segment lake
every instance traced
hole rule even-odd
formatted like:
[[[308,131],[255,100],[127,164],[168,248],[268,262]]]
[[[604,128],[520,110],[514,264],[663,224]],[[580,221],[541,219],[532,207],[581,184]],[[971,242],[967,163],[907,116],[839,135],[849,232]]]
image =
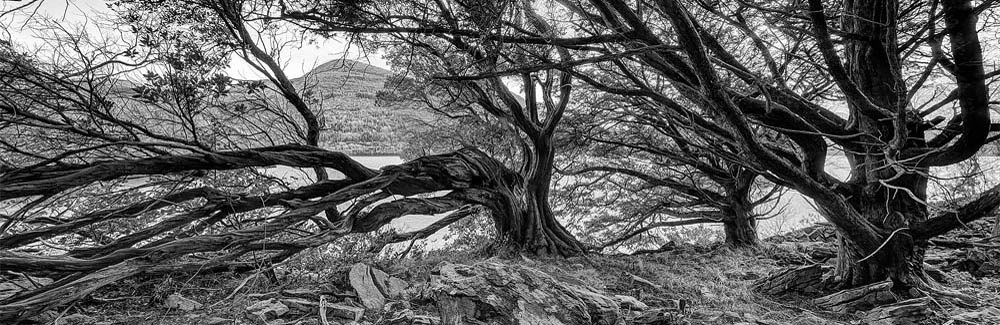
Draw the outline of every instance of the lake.
[[[1000,157],[992,156],[986,156],[951,166],[931,168],[930,173],[933,177],[928,186],[928,198],[932,203],[956,198],[950,196],[956,187],[964,185],[975,193],[982,192],[1000,182]],[[779,204],[786,206],[785,211],[770,219],[760,221],[758,229],[762,237],[768,237],[805,227],[818,222],[825,221],[819,214],[809,199],[794,191],[790,191],[780,199]],[[850,173],[849,164],[845,156],[831,156],[827,161],[826,171],[840,180],[846,180]],[[977,164],[980,171],[968,177],[963,175],[963,171],[967,170]]]
[[[298,168],[283,166],[263,168],[270,175],[286,180],[290,186],[296,187],[308,184],[315,181],[314,174],[310,168]],[[418,230],[432,223],[444,215],[413,215],[395,219],[388,226],[401,232]],[[402,164],[404,162],[402,158],[398,156],[351,156],[354,160],[369,168],[377,170],[385,166]],[[333,169],[327,169],[331,179],[342,179],[346,176]],[[350,202],[341,205],[339,208],[343,209],[350,205]],[[399,197],[391,197],[378,202],[382,202],[394,199]]]

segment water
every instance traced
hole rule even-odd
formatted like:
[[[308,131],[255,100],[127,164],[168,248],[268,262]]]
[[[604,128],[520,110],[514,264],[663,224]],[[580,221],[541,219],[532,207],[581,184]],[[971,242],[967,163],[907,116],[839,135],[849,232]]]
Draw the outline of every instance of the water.
[[[1000,157],[981,157],[975,160],[950,166],[931,169],[932,180],[929,184],[928,191],[929,199],[932,203],[959,198],[970,193],[979,193],[1000,182]],[[824,220],[819,214],[809,199],[794,191],[788,191],[779,201],[779,205],[785,207],[781,213],[772,218],[760,221],[758,229],[761,237],[768,237],[802,228]],[[268,173],[286,180],[293,187],[303,186],[315,181],[311,169],[296,168],[280,166],[262,169]],[[422,229],[445,215],[409,215],[391,221],[385,228],[403,232]],[[403,159],[397,156],[357,156],[353,158],[369,168],[378,169],[384,166],[403,163]],[[849,166],[845,157],[839,156],[829,158],[826,168],[828,173],[842,180],[849,176]],[[448,231],[446,229],[434,234],[422,242],[429,248],[443,247],[447,242]],[[678,231],[695,228],[706,228],[721,236],[720,225],[697,225],[674,228]],[[387,247],[387,251],[400,251],[406,248],[407,242]],[[340,173],[330,169],[331,178],[336,179],[345,177]],[[969,170],[978,166],[979,172],[969,176]],[[12,209],[16,207],[0,207],[0,213],[5,209]]]
[[[928,194],[932,202],[956,198],[950,194],[957,193],[956,188],[964,188],[966,193],[979,193],[1000,182],[1000,157],[981,157],[972,162],[931,169],[932,180],[929,185]],[[760,236],[764,238],[803,228],[824,220],[817,211],[814,205],[810,200],[794,190],[790,190],[777,201],[782,210],[773,217],[759,222],[758,229]],[[419,230],[444,216],[445,215],[410,215],[395,219],[385,227],[401,232]],[[288,180],[291,186],[300,186],[313,182],[312,170],[279,166],[266,169],[273,175]],[[850,175],[849,164],[845,156],[832,156],[827,161],[826,172],[841,180],[846,180]],[[353,158],[369,168],[378,169],[384,166],[404,163],[399,156],[357,156]],[[443,243],[448,231],[441,231],[424,241],[430,247],[440,247]],[[705,228],[719,231],[721,226],[709,224],[680,227],[676,229]],[[970,177],[964,176],[969,168],[977,163],[980,171]],[[336,179],[345,177],[340,173],[330,169],[331,178]]]
[[[1000,182],[1000,157],[990,156],[979,158],[951,166],[930,168],[932,177],[928,185],[928,200],[932,203],[962,198],[970,193],[977,194]],[[827,221],[819,213],[810,199],[795,191],[791,190],[779,200],[779,204],[785,207],[784,212],[770,219],[761,220],[758,227],[759,233],[762,237],[768,237],[806,227],[815,223]],[[840,180],[846,180],[850,175],[849,164],[845,156],[832,156],[827,161],[826,171],[833,176]],[[970,174],[969,167],[975,164],[979,164],[979,172]]]
[[[311,168],[299,168],[283,166],[263,168],[268,174],[283,179],[292,187],[297,187],[309,184],[315,181],[315,176]],[[399,232],[405,232],[418,230],[423,228],[444,216],[442,215],[408,215],[391,221],[387,227],[395,230]],[[351,158],[365,166],[376,170],[385,166],[396,165],[400,164],[404,162],[402,158],[398,156],[352,156]],[[344,179],[345,175],[333,169],[326,169],[331,179]],[[398,196],[394,196],[378,202],[384,202],[399,198]],[[338,207],[342,210],[346,209],[350,203],[345,203]]]

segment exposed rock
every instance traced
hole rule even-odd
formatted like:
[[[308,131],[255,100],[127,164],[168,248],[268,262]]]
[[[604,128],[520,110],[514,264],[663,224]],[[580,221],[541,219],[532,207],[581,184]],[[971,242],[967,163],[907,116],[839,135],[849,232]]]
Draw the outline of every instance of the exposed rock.
[[[322,293],[320,291],[311,289],[303,288],[299,288],[295,289],[287,289],[280,292],[281,296],[299,298],[317,301]]]
[[[289,312],[289,308],[274,298],[257,302],[246,308],[247,312],[256,316],[265,321],[276,319]]]
[[[714,293],[708,287],[704,286],[699,286],[699,291],[704,299],[709,300],[715,300],[718,296]]]
[[[234,320],[220,317],[210,317],[206,319],[197,324],[204,325],[219,325],[234,324]]]
[[[1000,249],[994,249],[990,250],[977,247],[964,250],[955,254],[960,256],[957,261],[951,263],[947,269],[953,269],[968,272],[974,276],[979,277],[995,277],[1000,276]]]
[[[410,325],[438,325],[442,323],[441,319],[438,317],[422,315],[418,315],[414,317]]]
[[[824,288],[823,277],[829,267],[823,266],[819,264],[814,264],[806,266],[786,269],[757,281],[751,287],[753,291],[770,295],[779,295],[791,292],[812,294],[820,292]]]
[[[410,324],[416,315],[411,309],[412,307],[408,301],[392,301],[394,302],[389,302],[384,306],[383,311],[386,316],[386,323],[395,325],[402,324]]]
[[[396,299],[403,298],[406,290],[409,286],[407,282],[401,279],[394,277],[389,277],[386,282],[383,293],[385,294],[387,298]]]
[[[888,281],[881,282],[847,290],[840,291],[832,294],[814,299],[813,301],[817,306],[837,312],[851,312],[861,310],[866,310],[895,301],[895,296],[890,290],[892,283]]]
[[[650,281],[638,276],[633,274],[629,274],[631,277],[633,281],[641,283],[656,289],[662,290],[664,288],[663,287]]]
[[[939,268],[926,263],[923,264],[925,273],[932,279],[938,282],[943,283],[948,283],[948,275]]]
[[[90,325],[96,323],[97,319],[93,317],[81,314],[72,314],[59,318],[55,321],[55,325]]]
[[[674,310],[680,312],[684,312],[687,304],[687,301],[683,299],[661,299],[666,304],[659,309],[663,309]]]
[[[963,322],[962,324],[967,323],[996,324],[1000,324],[1000,308],[991,306],[976,311],[972,311],[958,314],[948,317],[952,320]]]
[[[357,293],[358,297],[366,308],[378,310],[382,309],[387,299],[392,299],[401,298],[409,284],[400,279],[390,276],[382,271],[363,263],[353,265],[349,273],[349,279],[351,286]]]
[[[299,298],[285,298],[283,299],[279,299],[280,303],[286,306],[291,310],[297,311],[303,313],[311,314],[315,313],[319,311],[319,303],[305,299]]]
[[[682,314],[680,309],[664,308],[658,308],[656,309],[648,310],[629,320],[628,324],[643,325],[660,325],[679,324],[682,318]]]
[[[406,310],[411,308],[410,302],[406,301],[395,301],[387,303],[383,308],[383,311],[390,313],[402,310]]]
[[[490,323],[515,324],[623,324],[624,320],[617,301],[586,286],[562,282],[545,273],[530,267],[489,262],[481,262],[473,265],[443,264],[431,279],[430,291],[437,303],[444,325],[463,324],[475,321]]]
[[[394,325],[403,324],[411,324],[415,318],[415,314],[412,310],[406,309],[391,312],[385,323]]]
[[[926,322],[929,317],[933,316],[933,310],[929,304],[931,300],[926,297],[922,297],[903,301],[887,305],[882,305],[867,312],[863,318],[864,324],[877,325],[899,325],[922,324]]]
[[[618,302],[619,306],[624,309],[644,311],[650,308],[649,306],[634,297],[621,295],[614,295],[613,299]]]
[[[345,305],[341,304],[330,304],[325,307],[326,314],[329,316],[352,320],[353,321],[359,321],[363,317],[365,310],[364,308]]]
[[[192,311],[201,308],[203,304],[185,297],[177,293],[172,294],[168,295],[164,302],[164,307],[170,309],[176,309],[184,311]]]
[[[379,290],[375,283],[375,279],[371,272],[374,269],[363,263],[358,263],[353,266],[349,272],[349,281],[351,286],[356,292],[360,300],[365,307],[371,309],[379,310],[385,305],[385,298]]]
[[[967,272],[976,277],[1000,277],[1000,237],[989,236],[992,220],[982,219],[966,224],[962,227],[941,236],[936,237],[930,241],[931,246],[927,249],[924,261],[929,264],[936,266],[945,272],[954,271],[962,271]]]

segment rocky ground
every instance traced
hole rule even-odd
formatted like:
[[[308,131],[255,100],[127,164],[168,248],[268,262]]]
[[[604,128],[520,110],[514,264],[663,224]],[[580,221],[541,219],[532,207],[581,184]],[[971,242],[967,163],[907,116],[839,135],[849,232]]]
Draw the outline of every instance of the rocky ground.
[[[312,272],[293,272],[295,265],[274,268],[254,274],[232,274],[140,279],[119,284],[65,310],[35,317],[36,322],[63,324],[513,324],[1000,324],[1000,239],[991,236],[989,222],[983,221],[935,242],[926,257],[931,276],[941,282],[941,291],[949,295],[933,294],[927,298],[899,301],[878,286],[834,294],[818,284],[835,253],[832,230],[822,224],[770,240],[759,248],[750,250],[672,245],[641,255],[593,256],[565,259],[536,259],[517,255],[501,258],[456,252],[440,252],[419,260],[375,260],[372,264],[356,263],[346,264],[328,263]]]

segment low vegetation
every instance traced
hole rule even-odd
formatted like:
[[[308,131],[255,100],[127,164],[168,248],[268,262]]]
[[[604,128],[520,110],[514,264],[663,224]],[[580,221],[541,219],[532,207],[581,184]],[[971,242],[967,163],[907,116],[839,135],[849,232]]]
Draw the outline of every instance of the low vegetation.
[[[1000,126],[995,122],[997,67],[992,61],[1000,2],[960,0],[798,1],[487,1],[271,1],[267,0],[109,1],[96,34],[33,13],[51,1],[28,1],[11,12],[39,34],[0,42],[0,323],[516,324],[936,324],[999,323],[1000,185],[989,169]],[[289,49],[321,41],[347,42],[349,50],[381,56],[387,68],[344,59],[321,64],[299,78],[284,71]],[[761,236],[760,220],[807,213],[804,207],[783,205],[789,194],[800,195],[825,222],[772,237]],[[225,74],[232,62],[245,62],[263,79],[239,80]],[[364,165],[362,155],[399,155],[403,162],[386,166]]]

